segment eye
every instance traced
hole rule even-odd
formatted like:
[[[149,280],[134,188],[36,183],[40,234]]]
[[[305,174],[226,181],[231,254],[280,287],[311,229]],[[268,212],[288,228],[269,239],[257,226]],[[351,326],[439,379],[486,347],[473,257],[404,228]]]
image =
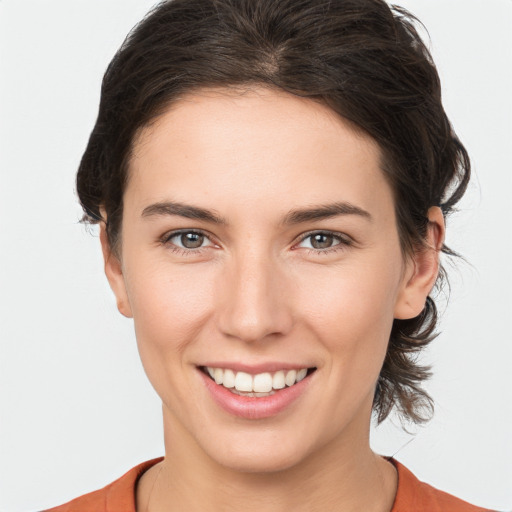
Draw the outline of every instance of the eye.
[[[192,250],[214,245],[208,237],[202,232],[188,230],[190,231],[182,231],[170,233],[164,237],[164,242],[171,244],[178,248]]]
[[[330,232],[316,232],[306,234],[296,246],[303,248],[326,252],[330,249],[335,250],[343,248],[338,246],[347,246],[351,244],[351,242],[348,238],[341,235]]]
[[[307,245],[311,248],[318,249],[327,249],[331,247],[340,243],[333,235],[324,233],[317,233],[309,236],[305,239],[304,238],[303,243],[307,241]]]

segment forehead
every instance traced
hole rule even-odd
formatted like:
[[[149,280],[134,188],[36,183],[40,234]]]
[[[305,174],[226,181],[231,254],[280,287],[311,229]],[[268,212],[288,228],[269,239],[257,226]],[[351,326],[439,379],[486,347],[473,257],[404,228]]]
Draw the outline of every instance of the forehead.
[[[324,142],[331,135],[337,136],[336,132],[349,132],[353,142],[361,148],[365,146],[380,156],[379,145],[358,126],[343,118],[320,100],[297,96],[276,88],[260,86],[235,87],[202,88],[181,96],[170,104],[165,112],[139,131],[134,140],[133,146],[135,159],[140,156],[148,142],[154,143],[166,132],[174,137],[176,141],[182,140],[192,129],[194,138],[198,142],[204,142],[202,135],[211,135],[211,129],[221,135],[221,130],[225,130],[232,135],[234,124],[242,137],[248,134],[240,131],[245,127],[250,129],[251,140],[258,135],[258,128],[262,128],[269,133],[276,129],[283,136],[299,137],[304,134],[308,137],[324,134]]]
[[[202,90],[182,97],[149,126],[141,131],[134,144],[127,193],[141,203],[166,197],[155,197],[170,194],[179,201],[189,200],[192,190],[196,200],[214,201],[215,197],[231,193],[233,202],[244,202],[248,205],[264,198],[267,203],[285,204],[289,200],[306,204],[341,200],[362,202],[367,207],[381,198],[389,202],[391,194],[381,168],[381,152],[376,142],[321,103],[273,89],[253,88],[244,90],[212,89]]]

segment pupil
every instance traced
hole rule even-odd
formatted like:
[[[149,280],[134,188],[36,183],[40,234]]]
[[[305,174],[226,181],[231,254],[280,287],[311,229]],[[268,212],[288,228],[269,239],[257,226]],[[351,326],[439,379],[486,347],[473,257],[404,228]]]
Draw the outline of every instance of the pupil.
[[[181,236],[181,241],[182,245],[186,248],[190,248],[191,249],[200,247],[203,243],[204,239],[204,236],[200,234],[194,233],[186,233]]]
[[[328,248],[332,246],[333,239],[332,235],[321,234],[317,234],[312,237],[312,246],[317,249],[323,249]]]

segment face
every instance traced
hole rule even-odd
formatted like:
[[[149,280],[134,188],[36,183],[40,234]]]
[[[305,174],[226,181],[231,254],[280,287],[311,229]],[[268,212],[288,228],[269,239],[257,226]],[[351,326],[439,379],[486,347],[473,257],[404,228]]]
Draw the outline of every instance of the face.
[[[141,358],[149,378],[163,402],[166,432],[199,455],[226,467],[247,471],[270,471],[289,468],[336,447],[354,450],[367,446],[373,392],[384,359],[393,319],[418,315],[433,281],[424,270],[433,266],[402,258],[395,219],[392,193],[380,168],[379,147],[321,104],[281,92],[255,89],[240,93],[209,89],[182,99],[137,138],[125,195],[119,259],[111,254],[103,234],[107,274],[123,314],[133,316]]]

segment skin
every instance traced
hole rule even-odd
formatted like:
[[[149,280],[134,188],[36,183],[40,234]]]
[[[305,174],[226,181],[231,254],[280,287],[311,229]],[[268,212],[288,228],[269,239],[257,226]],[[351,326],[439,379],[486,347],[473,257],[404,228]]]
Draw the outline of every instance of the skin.
[[[396,472],[390,463],[373,453],[368,445],[373,392],[385,355],[393,318],[412,318],[420,313],[438,273],[438,257],[444,234],[443,216],[438,208],[429,209],[428,247],[404,259],[399,243],[392,192],[380,168],[380,152],[376,143],[319,103],[274,90],[255,88],[243,91],[208,89],[182,98],[136,139],[125,196],[120,248],[113,253],[102,228],[101,237],[107,275],[122,315],[133,317],[141,359],[150,381],[163,401],[166,459],[143,475],[137,491],[137,510],[284,511],[391,511],[396,489]],[[237,418],[221,409],[208,394],[197,366],[219,360],[254,364],[271,361],[297,362],[297,367],[317,367],[305,392],[292,405],[273,417],[256,420]],[[369,214],[343,214],[289,223],[290,212],[335,203],[350,204]],[[162,213],[154,204],[175,202],[211,210],[223,223]],[[178,248],[182,238],[171,233],[184,228],[206,234],[201,249]],[[334,238],[323,238],[329,248],[313,248],[311,232],[335,233]]]

